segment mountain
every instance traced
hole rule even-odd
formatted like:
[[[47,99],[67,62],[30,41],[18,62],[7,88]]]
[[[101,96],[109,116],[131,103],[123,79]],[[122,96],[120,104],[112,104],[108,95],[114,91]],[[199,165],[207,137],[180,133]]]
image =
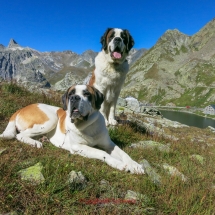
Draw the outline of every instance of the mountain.
[[[143,57],[143,54],[148,50],[143,48],[138,50],[139,49],[134,49],[134,48],[130,50],[129,55],[127,58],[128,62],[130,66],[134,64],[142,55]]]
[[[125,84],[121,92],[121,97],[132,96],[145,103],[152,103],[158,105],[168,105],[169,103],[173,103],[178,106],[183,106],[188,105],[201,107],[215,102],[215,23],[215,19],[213,19],[198,32],[192,36],[189,36],[180,32],[176,29],[172,30],[167,30],[159,39],[156,44],[137,60],[131,67],[126,79]]]
[[[73,84],[78,83],[83,83],[83,81],[89,74],[94,69],[95,58],[98,53],[91,50],[87,50],[80,55],[71,51],[67,51],[59,52],[55,51],[49,52],[40,52],[34,49],[27,47],[23,47],[18,44],[14,39],[11,39],[8,46],[6,47],[0,44],[0,78],[7,80],[15,80],[29,87],[36,86],[36,87],[49,88],[51,87],[56,90],[65,90]],[[134,62],[143,54],[145,50],[141,49],[142,50],[133,50],[129,58],[130,63]]]

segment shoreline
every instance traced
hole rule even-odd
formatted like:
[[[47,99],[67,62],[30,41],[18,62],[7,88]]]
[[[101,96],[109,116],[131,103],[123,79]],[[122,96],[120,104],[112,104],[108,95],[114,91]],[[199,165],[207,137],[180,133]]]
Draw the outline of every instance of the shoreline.
[[[196,115],[201,117],[210,119],[215,120],[215,118],[211,117],[207,116],[209,115],[204,116],[196,113],[190,112],[192,111],[181,110],[177,109],[179,110],[174,110],[166,108],[157,108],[160,112],[162,110],[169,111],[178,112],[182,112]]]

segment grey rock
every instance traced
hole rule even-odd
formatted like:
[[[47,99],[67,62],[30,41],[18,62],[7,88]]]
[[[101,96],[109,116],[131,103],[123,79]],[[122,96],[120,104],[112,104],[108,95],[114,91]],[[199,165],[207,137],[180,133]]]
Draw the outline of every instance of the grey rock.
[[[83,190],[87,185],[87,180],[84,175],[83,175],[81,171],[78,172],[72,171],[69,174],[68,184],[69,184],[71,190]]]
[[[140,107],[140,112],[146,114],[154,116],[158,116],[156,115],[162,116],[161,112],[158,110],[154,108],[147,107],[143,106]]]
[[[42,173],[41,172],[41,171],[43,167],[41,163],[39,163],[35,164],[35,165],[19,171],[18,173],[21,175],[21,180],[28,181],[32,183],[33,184],[39,184],[44,182],[45,180],[45,179]]]
[[[159,150],[160,151],[169,153],[168,152],[170,151],[170,147],[167,145],[161,144],[161,143],[149,140],[150,141],[139,141],[141,142],[131,144],[130,148],[131,147],[133,148],[140,147],[146,149],[155,149],[155,148]]]
[[[215,128],[211,126],[206,127],[209,129],[214,133],[215,133]]]
[[[128,190],[125,196],[125,199],[128,200],[140,200],[145,199],[143,200],[148,200],[148,197],[145,195],[141,194],[137,192],[131,191],[133,190]]]
[[[160,127],[155,126],[156,124],[164,123],[164,120],[162,119],[151,119],[150,117],[151,122],[149,123],[144,122],[141,117],[141,113],[140,116],[138,113],[135,117],[135,115],[127,114],[127,119],[133,123],[136,124],[139,130],[148,132],[151,136],[156,135],[163,136],[165,138],[169,139],[173,141],[178,141],[176,140],[180,139],[172,135],[165,134],[163,129],[158,128]],[[170,122],[173,122],[169,120],[167,120]],[[147,119],[145,116],[144,119]],[[157,122],[158,120],[158,123]]]
[[[100,182],[100,186],[99,184],[101,192],[104,192],[110,190],[110,185],[108,181],[104,179],[103,178]]]
[[[144,161],[143,159],[140,163],[143,167],[145,171],[148,175],[151,181],[156,184],[159,185],[161,184],[161,176],[158,174],[156,172],[151,166],[148,161],[144,159]]]
[[[139,111],[140,113],[140,105],[138,100],[132,97],[129,97],[125,98],[125,99],[127,103],[127,108],[133,111],[138,113]]]
[[[123,107],[125,107],[127,105],[127,101],[124,99],[120,97],[119,97],[117,101],[117,105]]]
[[[185,176],[185,175],[180,172],[177,168],[165,163],[164,165],[163,163],[163,167],[167,172],[168,174],[174,177],[180,177],[184,183],[185,182],[189,179]]]

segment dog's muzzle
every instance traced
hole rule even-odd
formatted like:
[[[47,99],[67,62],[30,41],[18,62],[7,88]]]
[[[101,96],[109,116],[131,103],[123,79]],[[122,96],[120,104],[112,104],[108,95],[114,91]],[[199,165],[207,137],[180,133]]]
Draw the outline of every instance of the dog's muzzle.
[[[76,95],[72,95],[70,98],[70,114],[71,122],[74,123],[76,119],[87,120],[88,116],[89,113],[85,111],[84,105],[85,106],[86,106],[85,101],[84,103],[80,96]]]
[[[109,51],[111,51],[111,57],[114,59],[121,59],[122,57],[122,49],[121,51],[122,43],[122,39],[120,37],[116,37],[116,39],[115,37],[113,42],[114,46],[114,49]]]
[[[72,95],[70,98],[70,117],[73,123],[74,121],[74,120],[81,117],[82,116],[79,109],[79,105],[81,98],[80,96],[76,95]]]

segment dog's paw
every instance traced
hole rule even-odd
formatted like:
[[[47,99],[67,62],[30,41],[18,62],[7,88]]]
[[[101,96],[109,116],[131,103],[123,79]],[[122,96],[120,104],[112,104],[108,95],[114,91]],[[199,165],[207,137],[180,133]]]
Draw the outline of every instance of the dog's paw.
[[[109,125],[108,119],[107,121],[105,118],[105,124],[107,128]]]
[[[114,119],[109,119],[109,124],[115,126],[119,123]]]
[[[33,146],[37,148],[42,148],[43,144],[39,141],[34,141],[34,142]]]
[[[142,165],[138,164],[138,163],[134,161],[128,164],[126,169],[128,169],[126,170],[133,174],[144,174],[145,173],[143,168]]]

